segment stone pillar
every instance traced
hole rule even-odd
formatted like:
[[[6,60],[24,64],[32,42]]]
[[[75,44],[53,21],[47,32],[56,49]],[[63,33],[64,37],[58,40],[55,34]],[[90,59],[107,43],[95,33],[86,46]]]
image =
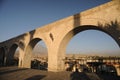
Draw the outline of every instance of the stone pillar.
[[[64,71],[65,69],[64,62],[64,58],[62,56],[58,56],[58,54],[56,53],[51,53],[53,52],[49,53],[48,54],[48,71],[58,72],[59,71]]]
[[[57,55],[53,53],[54,54],[50,53],[52,54],[48,53],[48,71],[58,72],[56,71],[58,71],[57,60]]]
[[[31,57],[25,56],[24,55],[24,59],[22,61],[22,67],[27,68],[31,68]],[[20,61],[20,63],[21,63],[21,62]]]
[[[27,53],[26,55],[24,52],[24,56],[22,62],[22,67],[27,68],[31,68],[31,61],[32,53],[28,52]],[[20,61],[20,63],[21,63],[21,62]]]
[[[6,57],[5,55],[4,62],[4,66],[8,65],[6,63]]]
[[[23,67],[23,60],[24,62],[23,57],[24,57],[23,53],[24,53],[22,49],[20,49],[19,52],[19,58],[18,67],[21,68]]]
[[[117,75],[120,76],[120,65],[115,65],[116,71],[117,71]]]
[[[64,71],[65,70],[64,61],[65,57],[64,54],[64,50],[59,49],[59,44],[56,43],[51,45],[48,47],[48,71],[58,72],[59,71]]]

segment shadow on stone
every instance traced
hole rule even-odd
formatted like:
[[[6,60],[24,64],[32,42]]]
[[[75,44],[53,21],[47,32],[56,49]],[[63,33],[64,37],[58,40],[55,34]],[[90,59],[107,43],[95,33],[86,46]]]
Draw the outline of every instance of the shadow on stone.
[[[7,74],[19,71],[26,70],[27,70],[27,68],[23,68],[21,69],[17,69],[4,71],[2,72],[1,70],[0,75],[2,75]]]
[[[104,24],[100,23],[98,23],[98,26],[102,28],[112,37],[113,37],[113,38],[118,44],[120,48],[120,46],[119,39],[120,41],[119,37],[120,39],[119,35],[120,37],[120,25],[118,21],[117,20],[113,20],[115,21],[112,21],[109,23]]]
[[[96,74],[103,80],[120,80],[120,76],[108,74],[109,73],[104,73],[106,74]]]
[[[24,80],[40,80],[46,76],[44,75],[36,75],[31,77],[26,79]]]
[[[71,73],[70,78],[70,80],[90,80],[88,76],[83,72],[79,72],[78,71]]]

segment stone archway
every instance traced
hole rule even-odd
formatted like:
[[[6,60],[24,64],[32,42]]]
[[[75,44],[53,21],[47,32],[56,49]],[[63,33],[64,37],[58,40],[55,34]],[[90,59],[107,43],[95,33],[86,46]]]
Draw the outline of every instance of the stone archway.
[[[0,50],[0,66],[4,66],[5,62],[4,64],[5,55],[5,51],[3,47],[1,47]]]
[[[19,63],[17,62],[15,62],[14,57],[14,53],[15,55],[16,50],[18,47],[18,45],[17,44],[13,44],[10,48],[8,54],[7,52],[6,61],[7,66],[11,66],[15,64],[15,63]]]
[[[35,38],[31,40],[26,48],[23,60],[23,67],[30,68],[31,68],[31,67],[32,53],[34,48],[36,44],[42,40],[43,39],[37,38]],[[44,41],[43,40],[43,42],[44,42]]]
[[[116,36],[110,33],[106,30],[103,28],[98,27],[98,26],[87,25],[85,26],[80,26],[76,27],[71,30],[66,34],[65,35],[61,41],[59,47],[58,52],[57,56],[58,54],[58,65],[63,71],[64,69],[64,60],[62,60],[66,58],[65,57],[66,47],[68,43],[71,39],[73,37],[77,34],[85,30],[91,30],[89,29],[97,30],[101,31],[107,34],[113,38],[119,46],[119,41],[118,43],[115,37]]]

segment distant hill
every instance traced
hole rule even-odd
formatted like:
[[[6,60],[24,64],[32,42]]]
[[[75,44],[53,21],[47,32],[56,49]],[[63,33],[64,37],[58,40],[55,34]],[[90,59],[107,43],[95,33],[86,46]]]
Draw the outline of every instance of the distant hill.
[[[120,56],[120,53],[119,52],[115,53],[114,53],[110,52],[112,53],[107,54],[109,53],[87,53],[89,54],[85,53],[86,54],[82,53],[77,54],[79,53],[75,54],[76,53],[67,53],[66,56],[69,57],[76,56],[74,57],[78,57],[81,56],[79,57],[86,56]],[[47,48],[41,45],[36,45],[34,49],[33,50],[33,55],[36,56],[47,56],[48,55]],[[19,56],[18,52],[17,50],[15,55],[16,57]]]
[[[81,53],[77,54],[73,53],[66,54],[67,57],[73,57],[73,56],[77,57],[90,56],[106,56],[104,57],[113,56],[120,56],[120,53],[113,53],[107,54],[109,53],[105,54],[107,53],[98,53],[94,54],[96,53],[91,53],[85,54]]]
[[[36,45],[33,51],[34,54],[47,54],[48,52],[47,53],[47,48],[43,46],[39,45]]]
[[[36,45],[33,50],[33,55],[43,56],[47,56],[48,52],[47,53],[47,48],[43,46],[39,45]],[[14,56],[14,57],[18,57],[19,55],[19,50],[17,50]]]

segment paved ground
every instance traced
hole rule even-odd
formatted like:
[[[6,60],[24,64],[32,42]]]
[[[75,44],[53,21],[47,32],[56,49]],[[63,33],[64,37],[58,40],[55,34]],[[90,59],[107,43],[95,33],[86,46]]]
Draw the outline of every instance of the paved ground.
[[[13,67],[0,67],[0,80],[120,80],[120,77],[119,79],[114,77],[113,78],[109,78],[107,77],[106,79],[102,77],[104,76],[99,76],[93,73],[83,73],[73,72],[75,73],[69,72],[64,71],[66,72],[56,72],[58,73],[52,72],[44,71],[32,69],[21,68]]]
[[[71,73],[67,72],[64,72],[56,73],[44,71],[32,69],[21,68],[13,67],[3,67],[1,68],[0,69],[0,80],[50,80],[48,79],[55,80],[68,80],[66,79],[71,80],[69,78],[69,74]],[[57,79],[57,76],[59,76],[59,79]]]

